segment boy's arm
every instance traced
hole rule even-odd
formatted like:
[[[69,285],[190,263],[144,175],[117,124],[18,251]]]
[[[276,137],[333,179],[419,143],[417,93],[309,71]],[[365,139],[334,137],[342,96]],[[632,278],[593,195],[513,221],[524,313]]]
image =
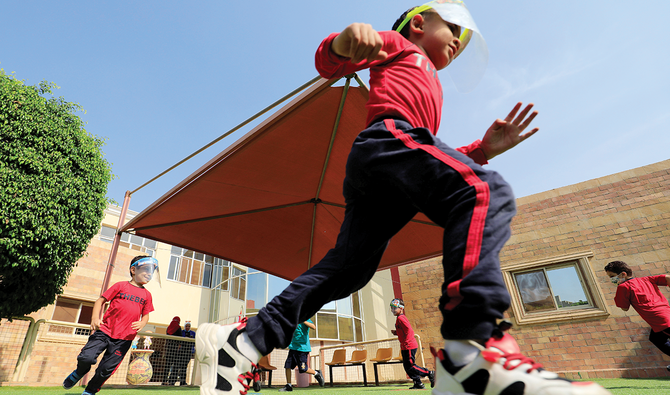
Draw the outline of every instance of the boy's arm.
[[[621,286],[620,285],[617,289],[614,300],[615,301],[615,305],[625,311],[628,311],[630,307],[630,302],[627,290],[625,287]]]
[[[316,326],[313,323],[306,321],[302,323],[306,324],[305,325],[313,330],[316,330]]]
[[[317,50],[315,57],[315,65],[320,75],[325,78],[334,78],[343,76],[372,66],[372,61],[384,61],[388,56],[387,52],[382,50],[384,42],[382,36],[369,25],[365,24],[355,23],[346,28],[339,34],[333,33],[324,40]]]
[[[92,331],[99,330],[100,325],[102,322],[101,314],[102,306],[106,303],[106,299],[101,296],[95,301],[92,311],[92,315],[90,327]]]
[[[497,119],[486,132],[481,143],[481,149],[487,160],[489,160],[501,154],[517,145],[537,132],[540,128],[534,128],[525,134],[521,134],[529,125],[538,113],[534,111],[526,118],[527,114],[532,108],[534,104],[528,104],[517,117],[516,114],[522,105],[519,101],[504,120]]]
[[[146,315],[143,315],[140,321],[132,322],[131,327],[132,329],[138,332],[148,323],[149,318],[149,314],[144,314]]]

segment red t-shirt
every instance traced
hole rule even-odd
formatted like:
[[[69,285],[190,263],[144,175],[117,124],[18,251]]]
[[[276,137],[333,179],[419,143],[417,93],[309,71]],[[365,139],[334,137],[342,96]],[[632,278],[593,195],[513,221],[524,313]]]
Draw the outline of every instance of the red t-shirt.
[[[659,332],[670,328],[670,307],[666,298],[660,291],[658,285],[667,286],[666,275],[658,275],[639,278],[632,278],[618,285],[615,297],[615,303],[617,307],[626,309],[632,306],[638,313],[651,327],[653,331]]]
[[[133,340],[138,332],[131,328],[132,323],[138,321],[144,316],[154,310],[151,293],[145,288],[133,286],[129,281],[122,281],[115,284],[102,294],[103,298],[110,302],[109,307],[103,317],[103,322],[100,326],[100,330],[114,339],[127,340]]]
[[[333,33],[322,42],[316,53],[315,60],[317,70],[323,78],[337,78],[370,67],[370,90],[369,99],[366,105],[368,112],[366,123],[369,125],[378,119],[398,117],[407,121],[414,127],[427,128],[435,135],[439,129],[443,99],[442,89],[436,68],[420,48],[395,31],[381,31],[380,34],[384,42],[382,50],[388,53],[387,60],[368,62],[364,61],[353,65],[348,58],[341,57],[331,51],[331,44],[339,33]],[[481,147],[481,141],[478,140],[471,144],[457,149],[482,165],[487,163]]]
[[[418,348],[418,344],[414,336],[414,332],[408,320],[404,314],[400,314],[397,318],[395,323],[396,333],[398,337],[400,344],[401,350],[410,350]]]

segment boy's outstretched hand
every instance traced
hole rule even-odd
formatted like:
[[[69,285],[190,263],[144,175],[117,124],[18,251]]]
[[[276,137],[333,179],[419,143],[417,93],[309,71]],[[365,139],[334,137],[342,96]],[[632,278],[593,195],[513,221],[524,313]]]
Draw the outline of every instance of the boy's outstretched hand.
[[[534,111],[526,118],[527,114],[535,104],[528,104],[516,117],[516,114],[522,105],[519,101],[504,120],[496,119],[484,136],[481,147],[485,155],[488,160],[512,148],[528,138],[537,132],[540,128],[534,128],[525,134],[521,134],[529,125],[538,113]]]
[[[371,25],[360,23],[353,23],[345,28],[332,42],[331,48],[337,55],[350,58],[352,63],[358,63],[364,60],[370,62],[374,60],[382,60],[386,59],[388,55],[385,51],[381,51],[383,40],[377,31],[373,29]]]

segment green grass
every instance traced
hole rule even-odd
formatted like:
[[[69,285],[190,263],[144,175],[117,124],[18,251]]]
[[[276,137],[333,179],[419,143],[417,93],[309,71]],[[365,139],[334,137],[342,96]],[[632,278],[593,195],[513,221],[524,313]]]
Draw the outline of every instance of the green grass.
[[[594,380],[609,390],[614,395],[666,395],[670,393],[670,378],[658,378],[654,379],[604,379]],[[409,390],[410,383],[366,387],[358,386],[338,386],[321,388],[317,386],[312,386],[308,388],[295,388],[293,392],[298,393],[309,393],[318,394],[325,393],[341,395],[373,395],[391,392],[395,395],[414,394],[430,394],[428,389],[421,391]],[[176,387],[146,386],[141,388],[103,388],[100,395],[199,395],[198,387],[190,387],[182,388]],[[81,394],[84,388],[76,387],[70,390],[64,390],[60,387],[10,387],[1,387],[0,392],[4,395],[68,395]],[[275,387],[271,389],[264,388],[258,395],[279,393],[279,387]],[[248,394],[255,394],[251,390]]]

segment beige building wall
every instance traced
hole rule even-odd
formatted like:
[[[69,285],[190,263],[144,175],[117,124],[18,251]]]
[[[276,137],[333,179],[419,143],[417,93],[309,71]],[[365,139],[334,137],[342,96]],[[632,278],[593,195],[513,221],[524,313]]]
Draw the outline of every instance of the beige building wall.
[[[375,274],[370,282],[361,290],[361,294],[363,302],[363,310],[365,326],[366,339],[371,340],[392,337],[390,330],[395,328],[395,317],[390,313],[389,304],[394,297],[392,280],[390,270],[386,269]]]

